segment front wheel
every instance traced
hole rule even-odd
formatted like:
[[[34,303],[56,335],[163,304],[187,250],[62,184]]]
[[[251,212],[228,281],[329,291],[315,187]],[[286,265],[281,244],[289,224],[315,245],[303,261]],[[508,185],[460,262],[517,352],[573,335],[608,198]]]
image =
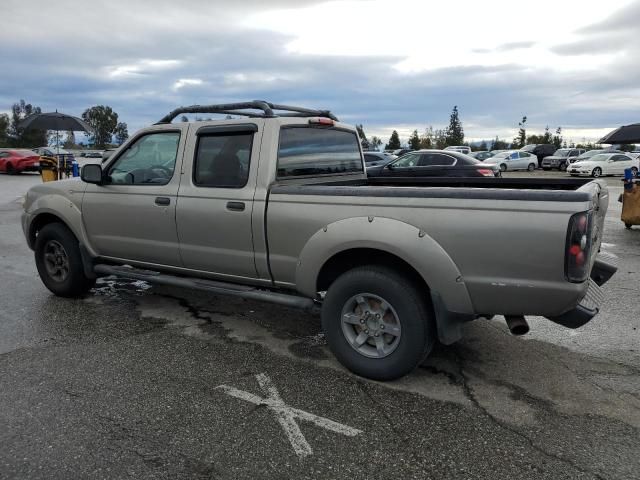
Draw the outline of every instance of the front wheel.
[[[7,163],[5,169],[6,173],[10,175],[15,175],[18,173],[15,169],[13,165],[11,163]]]
[[[636,167],[631,167],[631,170],[634,177],[636,177],[638,174],[638,168]]]
[[[41,279],[47,288],[56,295],[63,297],[80,297],[87,293],[95,284],[95,279],[90,279],[85,275],[78,241],[72,232],[64,225],[60,223],[53,223],[45,226],[37,235],[35,246],[35,257],[37,269]]]
[[[600,167],[597,167],[593,169],[592,173],[592,177],[597,178],[601,176],[602,175],[602,171]]]
[[[625,223],[625,225],[626,229],[631,230],[632,228],[632,224],[628,223]]]
[[[507,168],[506,164],[501,164],[500,166],[500,170],[503,172],[504,172],[508,169]]]
[[[411,280],[389,268],[380,266],[357,267],[341,275],[328,289],[322,308],[322,325],[330,348],[336,357],[346,368],[359,375],[376,380],[392,380],[408,374],[423,360],[433,347],[436,337],[434,321],[427,298],[428,292],[417,288]]]
[[[567,169],[567,163],[561,163],[559,167],[559,171],[566,171]]]
[[[536,165],[532,163],[528,165],[527,170],[530,171],[534,171],[536,167]]]

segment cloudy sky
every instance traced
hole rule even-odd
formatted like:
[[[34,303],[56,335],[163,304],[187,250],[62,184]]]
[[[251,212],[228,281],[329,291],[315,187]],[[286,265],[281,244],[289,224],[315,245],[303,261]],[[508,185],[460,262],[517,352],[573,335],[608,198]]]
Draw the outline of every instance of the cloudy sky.
[[[467,138],[512,137],[522,116],[527,115],[530,132],[561,125],[572,140],[595,139],[618,125],[640,121],[640,0],[538,0],[527,2],[492,0],[474,1],[367,0],[351,1],[293,0],[144,0],[75,1],[1,0],[0,59],[0,111],[6,111],[21,97],[47,111],[57,110],[76,115],[96,103],[113,106],[132,131],[154,122],[178,105],[260,99],[281,103],[332,109],[344,122],[364,124],[366,133],[380,135],[385,141],[394,127],[405,138],[411,130],[446,126],[452,105],[458,105]]]

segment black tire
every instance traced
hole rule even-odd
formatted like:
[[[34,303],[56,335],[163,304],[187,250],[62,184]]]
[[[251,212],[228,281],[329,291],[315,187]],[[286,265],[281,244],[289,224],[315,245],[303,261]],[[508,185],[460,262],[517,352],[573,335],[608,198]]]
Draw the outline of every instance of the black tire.
[[[536,169],[536,165],[534,163],[530,163],[527,168],[528,172],[529,170],[530,172],[535,170]]]
[[[324,300],[322,310],[322,325],[330,348],[338,360],[347,368],[358,375],[375,380],[392,380],[403,376],[413,371],[432,349],[436,339],[435,323],[426,292],[418,289],[411,280],[387,267],[379,266],[369,266],[352,269],[340,276],[329,288]],[[371,314],[370,321],[375,323],[379,322],[397,321],[401,327],[399,336],[387,333],[391,324],[387,323],[387,331],[379,330],[390,348],[395,345],[391,352],[380,358],[372,358],[357,350],[347,337],[346,329],[352,328],[351,335],[362,334],[367,326],[343,324],[343,312],[354,298],[363,297],[378,296],[390,307],[389,315],[382,314],[382,320],[375,320]],[[379,354],[376,344],[378,340],[371,335],[363,346]],[[372,304],[367,302],[368,311]]]
[[[5,170],[7,174],[11,175],[15,175],[18,173],[15,169],[13,165],[11,163],[7,163],[5,167]]]
[[[549,167],[543,167],[544,172],[545,171],[548,171],[552,169]]]
[[[561,163],[558,168],[559,171],[566,171],[567,169],[567,163],[565,162],[563,163]]]
[[[632,226],[632,224],[626,223],[625,224],[626,229],[627,229],[631,230]]]
[[[500,166],[500,170],[503,172],[505,172],[507,169],[507,165],[505,164],[501,164]]]
[[[66,226],[60,223],[52,223],[45,226],[38,234],[35,245],[35,257],[37,269],[41,279],[47,288],[57,296],[66,297],[80,297],[86,294],[95,284],[96,279],[91,279],[85,276],[78,240]],[[57,256],[53,251],[54,247],[61,248],[66,260],[66,268],[60,267],[58,278],[50,271],[57,266],[51,267],[51,261],[45,258],[52,255]]]
[[[591,176],[595,178],[601,177],[602,173],[602,171],[600,167],[597,167],[593,169]]]
[[[637,177],[638,173],[638,168],[634,167],[631,167],[631,171],[632,171],[634,177]]]

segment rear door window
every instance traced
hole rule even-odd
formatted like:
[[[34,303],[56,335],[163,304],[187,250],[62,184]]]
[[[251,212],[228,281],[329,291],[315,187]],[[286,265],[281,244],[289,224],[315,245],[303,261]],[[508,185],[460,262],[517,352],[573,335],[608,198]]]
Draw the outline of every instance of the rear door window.
[[[319,127],[282,127],[280,134],[277,174],[278,178],[315,175],[336,175],[354,173],[363,173],[363,167],[358,138],[355,132],[335,128]]]
[[[251,151],[254,134],[252,130],[251,132],[234,132],[203,134],[198,136],[198,140],[195,159],[193,181],[196,186],[214,188],[242,188],[247,184],[249,173]]]
[[[452,156],[436,153],[427,153],[421,155],[419,166],[450,166],[455,164],[455,158],[451,157]]]

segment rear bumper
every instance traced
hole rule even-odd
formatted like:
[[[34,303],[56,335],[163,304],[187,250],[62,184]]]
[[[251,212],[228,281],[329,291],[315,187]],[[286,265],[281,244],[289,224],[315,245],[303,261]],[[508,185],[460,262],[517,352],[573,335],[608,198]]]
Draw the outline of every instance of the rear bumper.
[[[560,315],[546,318],[552,321],[563,326],[574,329],[582,326],[588,322],[599,313],[600,307],[604,300],[604,295],[602,291],[601,286],[609,280],[617,270],[617,266],[612,262],[612,258],[600,255],[593,267],[585,296],[580,301],[576,307]]]
[[[553,322],[572,329],[579,328],[588,322],[599,313],[600,306],[605,298],[602,290],[594,280],[590,279],[586,295],[583,298],[575,308],[561,315],[547,318]]]

